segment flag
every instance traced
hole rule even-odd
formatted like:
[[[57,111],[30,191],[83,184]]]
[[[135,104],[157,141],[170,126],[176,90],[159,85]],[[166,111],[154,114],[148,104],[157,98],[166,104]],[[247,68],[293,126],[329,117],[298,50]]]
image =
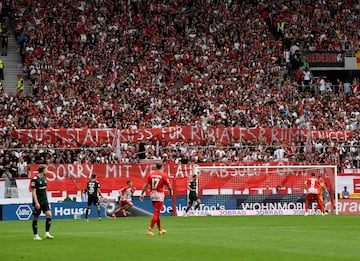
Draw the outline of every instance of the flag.
[[[310,124],[307,129],[306,143],[305,146],[306,154],[310,154],[312,151],[312,132],[310,126]]]
[[[112,144],[113,149],[115,149],[115,154],[118,158],[119,163],[121,159],[121,151],[120,134],[120,130],[118,129],[116,129],[116,133],[114,138]]]

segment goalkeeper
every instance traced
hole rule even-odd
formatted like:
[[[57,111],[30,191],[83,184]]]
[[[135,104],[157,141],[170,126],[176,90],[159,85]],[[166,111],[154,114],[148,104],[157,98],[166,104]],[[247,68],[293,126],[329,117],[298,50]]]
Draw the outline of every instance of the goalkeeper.
[[[189,202],[187,208],[185,212],[186,215],[190,209],[193,205],[194,202],[196,202],[196,206],[195,206],[194,210],[196,210],[200,207],[201,201],[199,197],[198,199],[197,192],[197,176],[196,174],[192,176],[192,180],[190,181],[188,185],[189,195]]]

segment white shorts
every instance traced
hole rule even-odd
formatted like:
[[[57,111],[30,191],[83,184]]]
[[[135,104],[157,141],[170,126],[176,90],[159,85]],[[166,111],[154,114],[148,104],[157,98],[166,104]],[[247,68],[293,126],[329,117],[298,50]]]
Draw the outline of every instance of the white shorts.
[[[319,194],[319,192],[317,188],[309,188],[307,192],[309,194]]]
[[[150,197],[151,201],[164,201],[165,196],[164,192],[157,192],[155,189],[154,191],[150,191]]]

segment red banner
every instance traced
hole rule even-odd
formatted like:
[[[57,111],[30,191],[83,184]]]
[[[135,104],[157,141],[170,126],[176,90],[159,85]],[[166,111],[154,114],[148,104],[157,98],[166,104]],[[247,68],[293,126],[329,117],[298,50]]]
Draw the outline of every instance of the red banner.
[[[199,180],[199,194],[255,194],[302,194],[304,191],[304,182],[306,178],[310,176],[311,172],[315,172],[317,176],[322,176],[331,191],[334,186],[334,175],[335,173],[333,168],[328,168],[318,169],[306,167],[307,168],[286,168],[287,163],[280,163],[274,162],[266,165],[270,168],[256,168],[256,165],[248,165],[252,168],[220,169],[202,170]]]
[[[86,184],[90,179],[92,174],[97,174],[97,178],[101,184],[101,191],[107,193],[116,190],[125,185],[128,180],[132,180],[134,186],[140,190],[144,184],[146,175],[155,170],[155,164],[78,164],[49,164],[47,176],[48,184],[48,191],[66,191],[70,194],[76,194],[77,192],[86,188]],[[175,178],[177,179],[176,183],[177,191],[182,194],[186,194],[187,184],[188,178],[191,174],[193,169],[193,165],[168,164],[164,166],[164,170],[168,175],[171,180]],[[31,165],[30,167],[31,177],[36,175],[38,165]]]
[[[121,142],[132,142],[136,143],[143,142],[147,140],[171,141],[176,142],[181,140],[202,143],[209,140],[217,141],[224,145],[237,141],[252,140],[260,140],[264,139],[269,143],[277,141],[291,142],[301,140],[305,142],[308,130],[304,129],[249,128],[232,127],[222,128],[209,127],[206,134],[200,126],[180,126],[178,127],[168,127],[160,129],[121,130],[111,129],[21,129],[15,130],[11,133],[16,139],[21,139],[23,143],[30,141],[33,143],[39,142],[43,144],[48,142],[52,144],[57,143],[71,145],[74,141],[79,145],[83,144],[92,145],[95,143],[102,144],[108,142],[115,145],[118,139]],[[321,138],[336,139],[338,140],[342,139],[347,140],[352,137],[352,131],[317,130],[319,131],[311,131],[313,139]]]
[[[339,199],[338,202],[337,209],[338,209],[340,214],[344,214],[359,215],[360,213],[360,199]]]
[[[304,181],[314,169],[304,168],[286,168],[287,162],[272,162],[274,163],[268,164],[269,168],[258,168],[254,169],[255,164],[251,163],[245,164],[252,167],[237,169],[214,168],[207,170],[201,170],[199,180],[199,194],[206,194],[207,190],[217,191],[216,194],[220,194],[225,190],[231,191],[231,194],[257,194],[280,193],[275,191],[280,188],[284,190],[288,193],[302,193]],[[151,172],[155,170],[155,164],[83,164],[79,165],[75,164],[49,164],[47,177],[48,181],[48,191],[66,191],[70,194],[75,194],[79,191],[84,189],[92,174],[96,173],[101,185],[102,192],[109,193],[117,190],[122,186],[126,184],[127,180],[132,180],[134,186],[140,190],[145,182],[145,177]],[[191,165],[177,164],[165,164],[164,169],[174,186],[177,195],[183,195],[187,193],[187,185],[190,177],[194,172],[195,166],[229,166],[234,164],[217,164],[212,164]],[[334,169],[325,168],[316,170],[317,175],[322,175],[330,188],[334,187]],[[35,176],[38,165],[30,165],[31,176]]]

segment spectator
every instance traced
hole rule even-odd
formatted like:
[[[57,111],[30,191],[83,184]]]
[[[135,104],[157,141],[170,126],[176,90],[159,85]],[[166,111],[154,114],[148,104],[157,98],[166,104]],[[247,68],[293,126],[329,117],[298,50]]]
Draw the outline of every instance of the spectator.
[[[286,151],[284,150],[283,145],[279,145],[277,149],[274,152],[274,159],[278,160],[286,158],[285,157]]]
[[[27,163],[22,156],[21,158],[20,156],[19,161],[17,164],[18,173],[19,177],[28,177],[28,168]]]
[[[5,166],[5,170],[1,177],[1,178],[5,179],[5,192],[4,197],[7,198],[11,198],[15,196],[13,192],[13,188],[17,187],[16,186],[16,182],[14,185],[14,179],[10,171],[10,167],[11,166],[7,165]]]
[[[310,124],[314,130],[351,129],[358,140],[357,120],[352,116],[359,112],[357,80],[337,95],[331,94],[337,91],[324,83],[322,95],[300,91],[304,65],[303,54],[306,50],[355,50],[358,44],[356,39],[358,15],[354,2],[305,3],[301,1],[292,3],[282,3],[272,0],[258,6],[248,1],[242,2],[201,1],[193,4],[192,9],[183,1],[151,1],[140,6],[136,3],[130,5],[127,13],[119,13],[117,7],[125,4],[112,5],[110,0],[80,4],[71,1],[62,6],[62,12],[58,12],[58,1],[49,0],[46,5],[36,2],[19,1],[15,2],[14,23],[24,61],[24,80],[28,79],[33,91],[33,96],[20,97],[1,94],[2,105],[0,125],[7,131],[5,145],[12,144],[10,132],[16,128],[25,129],[52,128],[113,128],[135,130],[142,128],[189,125],[200,126],[205,132],[205,139],[201,146],[207,146],[210,127],[279,128],[306,128]],[[140,160],[138,143],[129,141],[116,152],[95,140],[93,148],[72,142],[70,151],[66,143],[56,145],[26,144],[16,140],[17,148],[33,149],[27,163],[136,162]],[[266,149],[258,149],[259,141],[252,141],[241,149],[233,150],[232,144],[218,145],[216,149],[201,147],[193,155],[188,144],[159,144],[151,139],[144,148],[140,146],[141,158],[158,159],[162,155],[167,161],[188,162],[203,162],[241,160],[273,161],[274,150],[270,143]],[[347,155],[351,160],[357,156],[346,148],[350,143],[330,145],[332,141],[321,141],[321,146],[314,155],[305,154],[301,142],[291,149],[284,143],[285,156],[301,161],[337,162],[336,154],[339,147],[343,161]],[[293,81],[286,70],[285,59],[293,64],[298,76],[297,81]],[[281,37],[274,36],[271,26],[281,23]],[[66,34],[57,28],[67,29]]]
[[[342,192],[342,198],[345,199],[349,199],[350,198],[350,194],[348,190],[347,192],[347,186],[344,186],[344,190]]]

